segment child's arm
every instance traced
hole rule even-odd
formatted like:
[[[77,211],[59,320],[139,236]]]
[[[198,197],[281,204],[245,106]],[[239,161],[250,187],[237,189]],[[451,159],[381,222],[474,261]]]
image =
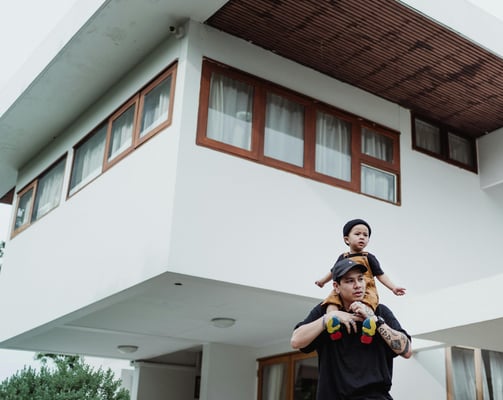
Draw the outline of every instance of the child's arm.
[[[395,285],[386,274],[381,274],[383,275],[377,275],[376,278],[385,286],[392,291],[395,295],[400,296],[405,295],[406,289]]]
[[[321,288],[323,288],[325,284],[331,280],[332,280],[332,273],[330,272],[325,275],[319,280],[315,281],[315,284]]]

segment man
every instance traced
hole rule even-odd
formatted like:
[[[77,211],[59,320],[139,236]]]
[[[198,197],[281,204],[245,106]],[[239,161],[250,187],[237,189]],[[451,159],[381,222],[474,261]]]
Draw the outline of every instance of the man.
[[[291,346],[306,353],[316,350],[318,354],[319,379],[317,393],[317,400],[393,400],[389,393],[392,382],[393,358],[399,355],[405,358],[410,358],[412,354],[410,337],[397,320],[389,308],[382,304],[378,305],[374,314],[371,308],[361,302],[365,293],[365,281],[364,274],[367,269],[364,265],[356,263],[350,259],[343,259],[333,267],[333,289],[340,295],[344,309],[325,314],[325,307],[320,304],[314,307],[304,321],[297,324],[291,338]],[[337,324],[341,324],[341,334],[334,336],[329,333]]]

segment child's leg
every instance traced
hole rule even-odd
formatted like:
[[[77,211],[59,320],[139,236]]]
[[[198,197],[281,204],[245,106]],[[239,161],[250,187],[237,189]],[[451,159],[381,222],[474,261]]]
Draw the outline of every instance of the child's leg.
[[[333,304],[329,304],[327,307],[326,313],[328,314],[329,313],[333,311],[338,311],[339,309],[339,307],[337,305]]]
[[[340,326],[340,322],[338,318],[334,316],[331,317],[326,319],[326,328],[332,340],[337,340],[341,338],[342,334],[340,330],[341,324]],[[326,315],[333,311],[337,311],[340,309],[334,304],[328,304],[326,312]]]
[[[362,326],[362,330],[361,343],[368,344],[370,344],[372,341],[376,331],[376,326],[375,322],[373,318],[367,318],[363,321]],[[372,304],[363,301],[364,304],[369,307],[375,312],[376,307]]]

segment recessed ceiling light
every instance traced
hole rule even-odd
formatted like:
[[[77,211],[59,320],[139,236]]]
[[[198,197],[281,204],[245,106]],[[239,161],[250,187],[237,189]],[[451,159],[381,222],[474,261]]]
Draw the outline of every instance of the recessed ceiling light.
[[[128,354],[136,352],[138,350],[138,346],[134,345],[118,345],[117,348],[121,353]]]
[[[228,328],[234,325],[236,321],[234,318],[222,317],[219,317],[211,319],[211,324],[216,327],[221,328]]]

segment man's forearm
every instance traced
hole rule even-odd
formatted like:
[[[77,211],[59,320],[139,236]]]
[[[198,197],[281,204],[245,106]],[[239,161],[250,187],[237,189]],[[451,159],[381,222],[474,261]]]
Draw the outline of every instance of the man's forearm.
[[[409,338],[403,333],[395,330],[390,327],[386,324],[382,324],[377,330],[378,332],[394,353],[408,359],[412,354],[411,344]]]
[[[310,323],[301,326],[295,329],[292,335],[291,340],[291,345],[293,349],[300,349],[305,347],[311,343],[325,328],[325,324],[324,315],[318,319]]]

